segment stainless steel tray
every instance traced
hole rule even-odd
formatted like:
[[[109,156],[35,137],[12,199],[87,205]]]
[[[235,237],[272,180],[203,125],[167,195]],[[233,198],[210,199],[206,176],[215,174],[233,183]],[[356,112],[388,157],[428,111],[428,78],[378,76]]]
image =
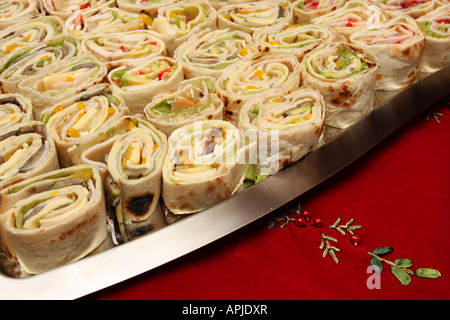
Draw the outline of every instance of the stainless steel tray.
[[[260,183],[241,192],[211,208],[183,219],[145,236],[62,267],[31,277],[19,279],[0,274],[0,299],[75,299],[123,281],[167,263],[227,235],[260,218],[306,192],[354,161],[408,120],[450,92],[450,66],[420,80],[410,87],[400,92],[378,92],[378,105],[371,113],[344,131],[330,129],[326,132],[325,143],[310,153],[303,159]]]

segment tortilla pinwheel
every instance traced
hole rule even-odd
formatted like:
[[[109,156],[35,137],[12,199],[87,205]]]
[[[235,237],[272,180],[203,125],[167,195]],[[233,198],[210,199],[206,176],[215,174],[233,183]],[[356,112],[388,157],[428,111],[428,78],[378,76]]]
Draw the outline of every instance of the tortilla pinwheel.
[[[166,224],[165,219],[159,206],[159,202],[161,191],[161,173],[163,161],[166,155],[167,147],[167,137],[142,117],[132,116],[123,116],[110,125],[107,131],[107,139],[93,146],[85,151],[82,156],[82,163],[93,165],[98,168],[104,184],[107,199],[108,221],[111,228],[111,235],[115,244],[123,243],[160,228]]]
[[[164,94],[160,97],[155,99],[144,109],[144,113],[147,119],[158,129],[168,136],[177,128],[196,121],[209,120],[215,119],[218,120],[223,120],[223,103],[215,93],[215,79],[210,77],[199,77],[185,80],[181,83],[179,88],[173,93]]]
[[[98,83],[102,82],[107,73],[107,69],[105,65],[99,61],[96,57],[91,54],[86,53],[81,55],[75,59],[70,60],[67,64],[59,64],[52,68],[48,72],[29,77],[19,82],[18,91],[27,97],[31,100],[34,108],[33,110],[35,119],[40,119],[42,111],[50,106],[54,105],[59,102],[79,93]]]
[[[376,78],[379,67],[378,61],[372,53],[356,45],[344,42],[323,44],[306,54],[301,64],[301,72],[304,85],[317,89],[323,95],[326,105],[326,125],[343,129],[359,120],[373,108],[375,101],[375,92]]]
[[[380,62],[380,66],[377,77],[376,89],[383,90],[395,90],[404,88],[409,86],[415,82],[418,76],[419,70],[419,63],[421,59],[425,43],[425,37],[419,26],[414,19],[409,16],[405,15],[396,17],[383,24],[379,28],[370,30],[355,32],[350,37],[350,41],[362,47],[366,50],[372,51]]]
[[[261,52],[282,53],[287,53],[295,55],[300,61],[304,56],[304,55],[322,43],[344,40],[343,36],[323,25],[304,24],[302,25],[281,25],[258,29],[253,35],[255,44]]]
[[[70,63],[71,60],[81,55],[80,44],[79,40],[70,36],[64,35],[60,35],[55,37],[52,41],[27,46],[14,51],[0,60],[0,81],[5,92],[19,92],[18,84],[26,78],[47,72],[50,68],[60,64]]]
[[[420,70],[423,72],[432,73],[450,64],[450,4],[446,4],[448,5],[442,6],[421,17],[416,20],[420,27],[425,32],[425,46],[420,65]]]
[[[107,232],[105,202],[101,180],[97,170],[93,167],[84,165],[52,171],[26,180],[2,191],[2,202],[0,210],[0,222],[3,250],[9,254],[11,260],[17,261],[21,269],[22,276],[42,273],[78,260],[93,252],[105,241]]]
[[[109,84],[99,84],[77,95],[59,103],[45,110],[41,117],[41,121],[46,124],[49,132],[55,143],[58,152],[58,156],[61,166],[66,167],[81,163],[81,156],[82,152],[101,140],[101,133],[108,129],[110,124],[129,112],[122,98],[114,94]]]
[[[20,21],[27,20],[42,15],[40,6],[40,2],[36,0],[0,0],[0,30],[4,29],[15,24]]]
[[[147,104],[151,102],[154,96],[161,92],[173,90],[179,87],[180,83],[184,78],[183,70],[179,65],[178,61],[172,58],[164,56],[158,56],[144,60],[139,64],[128,63],[110,71],[108,75],[108,81],[112,84],[115,91],[124,98],[125,102],[131,113],[142,113]]]
[[[57,16],[65,20],[69,18],[73,13],[103,6],[111,6],[116,0],[40,0],[44,9],[48,14],[53,16]]]
[[[327,26],[342,34],[348,39],[352,33],[357,31],[378,28],[380,25],[388,20],[388,16],[376,5],[364,0],[349,0],[341,7],[324,15],[313,19],[311,23],[318,24],[322,24]]]
[[[52,16],[42,16],[33,19],[21,21],[12,25],[7,28],[0,31],[0,58],[12,53],[19,49],[29,45],[35,45],[46,42],[52,41],[54,37],[62,33],[64,23],[62,19]]]
[[[163,166],[162,179],[163,177],[162,196],[165,206],[175,215],[191,214],[206,209],[232,196],[241,186],[250,162],[245,160],[250,147],[246,145],[237,128],[229,122],[220,120],[211,120],[207,121],[199,121],[176,129],[168,139],[168,150]]]
[[[186,78],[191,78],[203,76],[208,76],[217,78],[232,67],[235,63],[255,54],[259,52],[255,45],[253,45],[253,40],[251,35],[245,32],[237,30],[221,29],[215,30],[207,29],[195,35],[192,35],[190,39],[179,46],[173,55],[180,63],[183,68]]]
[[[219,78],[216,85],[218,95],[222,100],[224,104],[224,119],[232,122],[237,126],[240,109],[244,103],[256,97],[270,97],[282,94],[289,94],[298,88],[300,84],[300,64],[296,56],[289,54],[257,54],[236,64]]]
[[[93,35],[84,38],[81,43],[82,50],[86,52],[91,52],[99,59],[107,65],[109,69],[115,68],[128,63],[139,63],[148,58],[167,54],[165,44],[156,33],[149,30],[135,30],[124,32],[100,35]]]
[[[256,169],[261,175],[274,175],[280,170],[299,160],[317,146],[324,130],[325,112],[325,104],[322,95],[316,90],[309,88],[301,88],[288,95],[281,95],[277,97],[268,99],[264,98],[256,98],[246,103],[241,109],[238,128],[249,138],[257,140],[258,148],[258,159]]]
[[[315,18],[322,16],[331,12],[343,6],[346,0],[297,0],[293,2],[293,10],[295,23],[300,24],[306,24],[310,23]]]
[[[8,93],[4,94],[0,94],[0,130],[14,125],[21,122],[32,121],[34,119],[31,101],[23,95],[16,93]]]
[[[258,29],[262,27],[272,26],[280,24],[288,24],[293,23],[294,20],[292,8],[292,4],[288,1],[283,1],[267,1],[247,2],[236,4],[232,4],[225,6],[218,10],[218,28],[223,29],[228,28],[234,30],[240,30],[251,34]]]
[[[58,169],[59,165],[55,145],[46,128],[40,121],[24,121],[11,126],[0,129],[0,190],[13,184],[43,173]]]
[[[136,13],[129,12],[116,7],[112,7],[107,5],[79,11],[75,12],[65,20],[64,27],[64,32],[73,36],[82,37],[93,35],[113,33],[129,31],[134,30],[143,29],[145,25],[140,15]]]
[[[197,0],[189,1],[181,1],[171,5],[162,7],[158,10],[158,14],[153,20],[152,25],[148,28],[160,34],[163,40],[165,41],[168,55],[172,57],[177,47],[191,36],[203,30],[216,28],[217,12],[208,1]]]

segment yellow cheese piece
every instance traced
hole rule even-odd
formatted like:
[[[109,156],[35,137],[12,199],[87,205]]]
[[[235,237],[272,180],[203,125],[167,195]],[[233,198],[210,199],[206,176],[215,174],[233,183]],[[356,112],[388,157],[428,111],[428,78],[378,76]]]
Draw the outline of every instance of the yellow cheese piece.
[[[53,90],[55,85],[56,84],[60,82],[71,82],[75,80],[86,71],[82,69],[79,69],[74,71],[70,71],[66,73],[49,75],[45,77],[41,80],[42,82],[43,87],[45,91],[49,90]]]

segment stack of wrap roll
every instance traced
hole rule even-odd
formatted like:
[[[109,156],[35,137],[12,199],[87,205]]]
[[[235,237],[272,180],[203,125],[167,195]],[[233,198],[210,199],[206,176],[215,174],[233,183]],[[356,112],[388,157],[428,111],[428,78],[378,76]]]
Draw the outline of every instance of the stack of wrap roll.
[[[167,152],[167,139],[165,135],[154,127],[151,123],[140,117],[124,116],[110,124],[107,133],[109,138],[103,142],[95,145],[85,151],[82,155],[82,162],[97,167],[104,182],[109,222],[112,230],[113,243],[120,244],[163,227],[166,223],[159,204],[159,200],[161,192],[161,178],[162,164]]]
[[[364,117],[380,102],[376,97],[390,95],[415,83],[421,77],[450,65],[450,5],[447,0],[153,0],[0,0],[0,269],[12,276],[24,276],[43,272],[156,231],[186,216],[199,213],[302,160],[310,152]]]

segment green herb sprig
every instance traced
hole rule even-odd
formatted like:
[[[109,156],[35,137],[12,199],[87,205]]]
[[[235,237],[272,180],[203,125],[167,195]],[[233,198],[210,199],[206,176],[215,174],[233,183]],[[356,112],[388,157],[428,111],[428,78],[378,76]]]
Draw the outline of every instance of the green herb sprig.
[[[401,258],[397,259],[393,262],[381,257],[382,256],[393,252],[393,248],[388,246],[385,246],[377,248],[372,252],[368,251],[367,253],[372,256],[369,263],[373,266],[375,271],[380,273],[383,269],[383,262],[390,265],[390,269],[392,274],[400,281],[400,283],[406,286],[410,284],[412,280],[411,276],[417,276],[422,278],[435,279],[441,277],[441,274],[438,270],[430,268],[419,268],[413,271],[409,268],[413,265],[413,260],[406,258]]]

